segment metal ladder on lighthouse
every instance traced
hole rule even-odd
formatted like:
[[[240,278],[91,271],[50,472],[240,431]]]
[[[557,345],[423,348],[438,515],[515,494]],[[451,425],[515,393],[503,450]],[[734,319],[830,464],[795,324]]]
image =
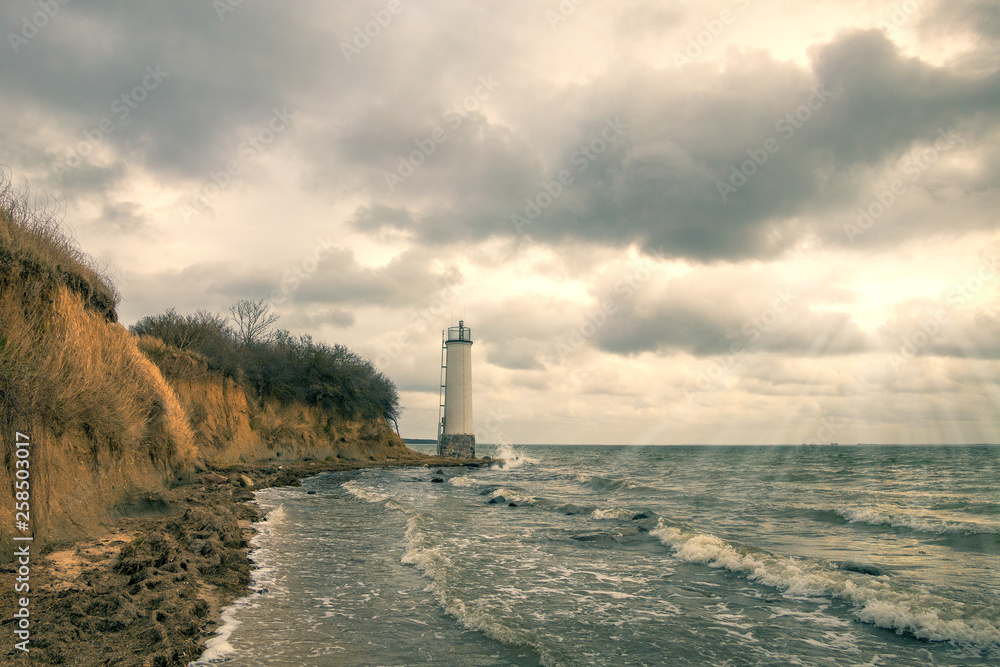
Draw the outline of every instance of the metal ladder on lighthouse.
[[[444,427],[444,414],[446,395],[446,354],[447,346],[446,344],[447,330],[442,330],[442,343],[441,366],[440,379],[439,402],[439,412],[437,442],[439,452],[443,435]]]

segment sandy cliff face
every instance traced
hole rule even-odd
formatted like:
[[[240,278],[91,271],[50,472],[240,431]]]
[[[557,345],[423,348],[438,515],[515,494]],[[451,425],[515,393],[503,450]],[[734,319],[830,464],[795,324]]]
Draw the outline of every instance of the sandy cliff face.
[[[234,380],[209,370],[203,359],[163,345],[154,364],[140,348],[138,338],[90,307],[67,287],[57,285],[22,299],[23,292],[0,290],[0,362],[5,373],[0,390],[0,405],[3,409],[4,466],[0,467],[0,486],[5,500],[0,505],[0,562],[10,561],[14,535],[32,535],[35,549],[100,535],[115,517],[157,510],[157,495],[173,483],[189,480],[207,467],[223,467],[239,463],[290,462],[313,459],[384,460],[412,454],[384,422],[356,423],[299,403],[284,404],[260,398]],[[25,530],[17,529],[17,482],[28,482],[30,517]],[[27,479],[18,479],[16,432],[29,436]],[[143,350],[156,343],[146,339]]]
[[[189,417],[201,463],[219,467],[240,463],[298,461],[309,459],[384,460],[413,454],[384,421],[360,422],[342,419],[334,413],[296,402],[284,404],[272,399],[262,399],[249,389],[231,379],[208,369],[204,361],[175,349],[163,349],[153,357]]]
[[[95,534],[106,520],[142,491],[161,488],[195,464],[197,453],[187,414],[157,368],[139,350],[132,334],[89,306],[66,286],[48,282],[30,290],[11,289],[12,281],[0,281],[0,371],[0,424],[2,428],[4,465],[0,469],[0,489],[4,489],[0,512],[0,558],[10,557],[14,535],[33,536],[35,547]],[[19,439],[31,445],[17,447]]]

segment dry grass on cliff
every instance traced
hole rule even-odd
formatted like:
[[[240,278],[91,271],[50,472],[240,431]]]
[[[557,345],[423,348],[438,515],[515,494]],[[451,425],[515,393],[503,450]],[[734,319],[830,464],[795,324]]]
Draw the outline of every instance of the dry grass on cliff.
[[[120,296],[112,281],[95,261],[83,252],[75,241],[65,232],[56,214],[31,199],[26,189],[20,191],[12,185],[9,175],[0,170],[0,284],[6,291],[14,289],[36,289],[39,284],[63,284],[75,293],[91,308],[110,321],[117,320],[115,308],[120,300]]]
[[[158,367],[164,378],[172,381],[176,380],[189,381],[202,381],[213,377],[208,368],[208,362],[204,355],[192,350],[184,350],[166,343],[160,339],[150,335],[138,335],[136,339],[138,349],[153,363]]]
[[[11,293],[0,294],[0,328],[4,343],[0,356],[0,374],[8,375],[12,399],[21,414],[32,416],[54,433],[81,430],[89,436],[95,447],[105,447],[113,456],[128,452],[144,452],[154,461],[174,464],[191,462],[194,455],[193,438],[182,407],[156,367],[139,351],[134,338],[120,325],[106,322],[102,316],[85,308],[78,297],[63,286],[58,286],[50,303],[27,308]]]
[[[49,218],[44,224],[32,218],[29,211],[0,186],[0,426],[10,426],[11,419],[39,424],[53,433],[82,432],[90,439],[95,455],[101,448],[113,455],[146,453],[155,462],[180,465],[194,460],[193,436],[178,400],[157,369],[138,348],[134,337],[115,320],[115,289],[83,260],[72,242],[61,237]]]

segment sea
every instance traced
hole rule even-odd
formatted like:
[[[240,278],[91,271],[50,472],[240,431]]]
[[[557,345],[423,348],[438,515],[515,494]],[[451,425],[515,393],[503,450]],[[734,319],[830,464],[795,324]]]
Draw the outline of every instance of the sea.
[[[196,666],[352,665],[403,666],[426,664],[469,666],[526,665],[760,665],[899,666],[1000,665],[1000,446],[479,446],[476,453],[505,459],[505,464],[478,468],[391,468],[321,474],[304,480],[301,487],[261,489],[255,498],[266,517],[252,543],[255,568],[252,590],[224,612],[224,624]]]

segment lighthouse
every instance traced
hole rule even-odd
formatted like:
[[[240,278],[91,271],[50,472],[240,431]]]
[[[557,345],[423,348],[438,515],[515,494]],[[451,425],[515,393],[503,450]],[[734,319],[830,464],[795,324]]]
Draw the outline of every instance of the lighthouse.
[[[439,415],[438,455],[443,456],[463,458],[475,458],[475,439],[473,426],[472,377],[471,349],[472,345],[471,329],[464,326],[464,321],[460,320],[457,327],[451,327],[443,332],[441,397]]]

